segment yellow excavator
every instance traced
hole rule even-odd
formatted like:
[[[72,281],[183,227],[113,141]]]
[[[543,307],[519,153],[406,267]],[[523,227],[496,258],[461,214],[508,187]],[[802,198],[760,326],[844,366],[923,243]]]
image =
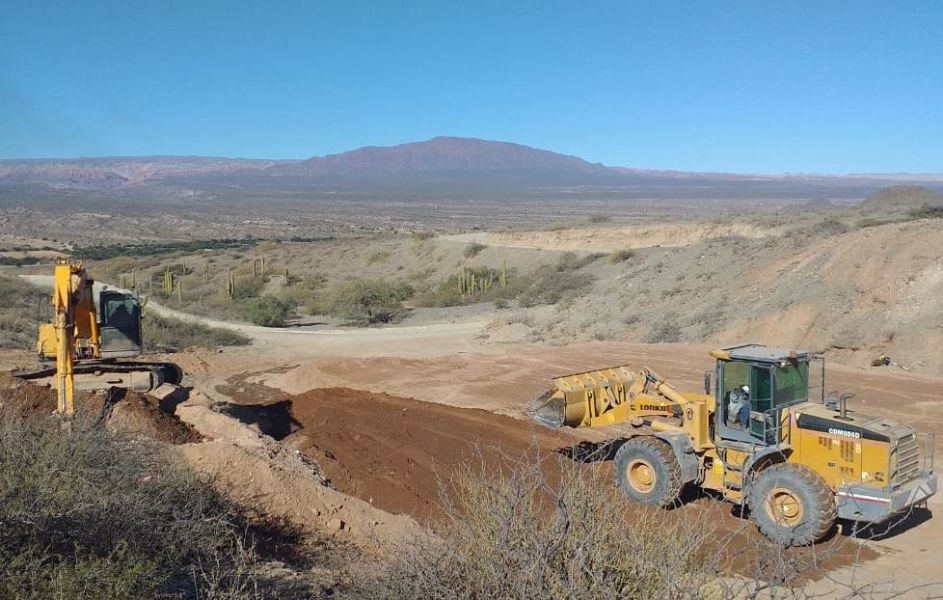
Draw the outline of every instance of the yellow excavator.
[[[613,459],[618,487],[632,501],[667,507],[678,503],[683,488],[691,484],[716,493],[748,510],[763,535],[785,545],[807,545],[824,538],[838,518],[867,523],[882,522],[928,500],[937,490],[937,476],[933,471],[932,442],[922,462],[915,429],[888,419],[853,413],[847,409],[848,394],[838,398],[825,394],[824,358],[809,351],[790,351],[749,343],[710,352],[716,360],[716,384],[711,387],[711,372],[705,373],[705,393],[680,392],[647,367],[637,372],[622,366],[555,378],[553,388],[531,403],[527,411],[536,422],[549,427],[594,427],[608,432],[609,442],[618,446]]]
[[[103,287],[99,291],[80,261],[61,259],[55,264],[52,299],[53,322],[40,325],[36,349],[41,362],[55,361],[55,366],[15,374],[19,378],[53,386],[57,393],[57,413],[65,415],[74,414],[74,390],[106,390],[113,387],[130,389],[140,392],[148,392],[165,383],[178,384],[182,381],[182,370],[174,363],[131,361],[126,359],[139,357],[144,352],[141,327],[142,305],[136,293]]]

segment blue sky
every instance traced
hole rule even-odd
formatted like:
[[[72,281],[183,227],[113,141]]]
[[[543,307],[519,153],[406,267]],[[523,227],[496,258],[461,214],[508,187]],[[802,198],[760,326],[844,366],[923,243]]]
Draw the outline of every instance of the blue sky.
[[[943,2],[722,2],[442,2],[229,2],[191,1],[71,2],[6,0],[0,13],[0,158],[167,154],[297,158],[452,134],[513,141],[622,166],[746,172],[943,172]]]

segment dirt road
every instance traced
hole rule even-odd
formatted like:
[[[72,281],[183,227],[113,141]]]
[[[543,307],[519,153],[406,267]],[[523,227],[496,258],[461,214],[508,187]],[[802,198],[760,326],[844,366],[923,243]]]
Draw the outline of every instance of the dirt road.
[[[385,356],[429,357],[482,350],[482,345],[477,337],[489,322],[478,320],[411,326],[394,326],[378,328],[325,329],[314,327],[296,327],[272,328],[213,319],[177,311],[150,300],[145,308],[159,315],[239,332],[252,339],[254,348],[252,354],[260,354],[268,364],[319,357],[348,356],[352,357]],[[46,275],[19,275],[33,285],[52,288],[53,277]]]

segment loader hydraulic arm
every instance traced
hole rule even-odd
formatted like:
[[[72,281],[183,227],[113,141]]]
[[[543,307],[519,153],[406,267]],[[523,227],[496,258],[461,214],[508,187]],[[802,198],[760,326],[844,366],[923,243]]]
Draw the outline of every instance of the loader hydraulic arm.
[[[650,417],[672,418],[682,416],[685,406],[694,401],[680,393],[648,367],[636,372],[622,366],[554,378],[554,388],[535,400],[528,411],[534,419],[548,426],[593,427],[608,425]]]

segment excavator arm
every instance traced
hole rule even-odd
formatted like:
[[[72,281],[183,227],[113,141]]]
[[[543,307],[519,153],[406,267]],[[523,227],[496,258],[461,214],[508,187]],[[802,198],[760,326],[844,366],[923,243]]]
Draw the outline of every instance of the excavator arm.
[[[74,414],[74,366],[77,351],[82,358],[98,358],[100,354],[100,341],[93,287],[94,283],[80,262],[61,260],[55,266],[52,300],[54,313],[53,327],[55,332],[57,410],[59,414],[70,415]],[[41,331],[40,336],[40,346],[48,342],[48,334],[44,337]]]

